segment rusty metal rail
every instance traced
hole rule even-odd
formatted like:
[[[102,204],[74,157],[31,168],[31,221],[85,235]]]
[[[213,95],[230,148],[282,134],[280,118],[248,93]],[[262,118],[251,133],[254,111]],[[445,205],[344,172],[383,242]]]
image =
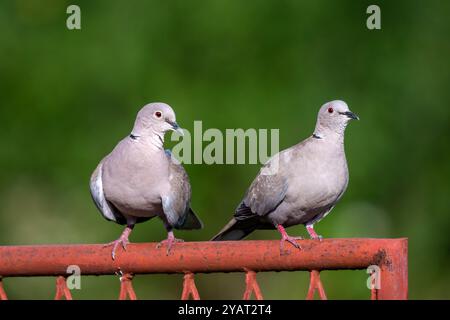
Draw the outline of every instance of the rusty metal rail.
[[[275,240],[263,241],[195,242],[178,243],[167,257],[165,247],[156,248],[157,243],[140,243],[130,244],[125,252],[120,248],[115,261],[111,259],[111,249],[100,244],[80,245],[0,246],[0,277],[57,276],[57,293],[55,298],[72,298],[63,278],[68,276],[67,271],[69,265],[78,265],[82,275],[113,275],[122,272],[120,298],[136,298],[132,285],[133,274],[180,273],[185,274],[182,298],[187,299],[191,296],[195,299],[201,298],[195,285],[194,274],[199,273],[228,272],[246,272],[246,288],[243,299],[249,299],[253,292],[257,299],[262,299],[262,294],[256,279],[256,272],[273,271],[293,271],[302,270],[310,272],[310,285],[307,298],[312,299],[317,290],[321,299],[326,299],[324,287],[320,279],[320,271],[325,270],[354,269],[364,269],[373,265],[378,266],[380,271],[380,289],[372,288],[372,299],[407,299],[408,284],[407,273],[407,239],[354,239],[299,240],[302,251],[286,245],[284,251],[280,253],[279,242]],[[0,280],[0,299],[7,297]]]

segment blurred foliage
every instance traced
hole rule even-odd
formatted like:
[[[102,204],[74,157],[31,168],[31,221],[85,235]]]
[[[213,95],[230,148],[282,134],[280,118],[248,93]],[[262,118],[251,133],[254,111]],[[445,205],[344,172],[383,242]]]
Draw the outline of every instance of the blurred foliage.
[[[346,136],[346,148],[351,177],[348,190],[331,215],[317,226],[318,232],[328,237],[409,237],[410,298],[449,298],[450,229],[449,206],[450,153],[447,140],[450,136],[449,51],[450,1],[378,1],[382,14],[382,30],[371,31],[366,28],[366,8],[372,1],[217,0],[167,1],[102,1],[12,0],[0,2],[0,202],[0,244],[5,245],[59,243],[100,243],[110,241],[119,235],[121,227],[105,221],[92,203],[88,189],[89,176],[97,164],[131,128],[137,111],[149,101],[163,101],[172,105],[182,126],[192,131],[194,120],[203,120],[203,128],[280,128],[280,148],[287,148],[311,134],[319,106],[328,100],[343,99],[362,120],[350,124]],[[199,232],[177,232],[187,240],[206,240],[216,233],[228,220],[258,170],[259,165],[186,165],[193,188],[193,206],[207,227]],[[265,298],[304,298],[307,288],[307,274],[300,272],[258,274]],[[369,298],[364,271],[323,272],[325,286],[331,298]],[[244,287],[242,274],[198,275],[198,284],[202,298],[240,298]],[[151,275],[138,277],[135,286],[139,298],[178,298],[181,293],[181,276]],[[5,286],[10,298],[53,298],[55,279],[48,278],[6,279]],[[81,290],[73,292],[75,298],[117,298],[119,281],[114,277],[84,277]],[[161,223],[157,219],[137,226],[130,240],[136,242],[160,241],[166,235]],[[82,14],[82,30],[70,31],[65,27],[68,4],[79,4]],[[279,239],[276,231],[257,231],[252,239]],[[305,234],[304,227],[293,227],[290,233]]]

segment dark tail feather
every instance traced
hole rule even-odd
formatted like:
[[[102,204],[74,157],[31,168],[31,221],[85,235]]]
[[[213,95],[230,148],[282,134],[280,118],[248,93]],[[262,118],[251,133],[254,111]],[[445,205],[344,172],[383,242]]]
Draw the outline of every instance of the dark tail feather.
[[[203,228],[203,224],[199,218],[197,216],[192,210],[190,207],[189,210],[187,214],[183,217],[183,220],[180,225],[176,226],[177,229],[191,230],[196,229],[201,229]]]
[[[211,239],[211,241],[221,241],[240,240],[244,238],[258,227],[256,224],[249,225],[248,221],[239,221],[234,218],[218,233],[218,234]]]

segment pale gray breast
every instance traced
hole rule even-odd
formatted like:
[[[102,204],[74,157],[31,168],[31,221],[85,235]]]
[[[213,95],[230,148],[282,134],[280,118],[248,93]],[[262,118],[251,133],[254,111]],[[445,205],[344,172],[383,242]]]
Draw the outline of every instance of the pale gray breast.
[[[159,152],[146,148],[134,142],[130,141],[126,139],[122,140],[105,160],[103,170],[103,186],[106,198],[116,206],[120,211],[129,215],[140,217],[147,217],[156,215],[162,213],[161,194],[168,186],[168,163],[163,151]]]
[[[304,145],[300,150],[295,151],[285,159],[291,168],[289,176],[287,176],[288,186],[284,203],[277,211],[283,211],[282,215],[293,224],[298,223],[304,223],[316,216],[326,212],[339,200],[346,188],[348,183],[348,171],[343,146],[337,145],[333,145],[331,148],[322,141],[316,141],[312,140]]]

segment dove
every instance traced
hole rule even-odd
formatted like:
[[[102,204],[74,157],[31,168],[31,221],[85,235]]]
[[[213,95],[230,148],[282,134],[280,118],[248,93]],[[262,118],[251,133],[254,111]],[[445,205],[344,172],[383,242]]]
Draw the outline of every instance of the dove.
[[[308,233],[312,239],[322,239],[314,230],[314,224],[327,216],[345,192],[348,184],[349,176],[344,147],[344,132],[350,120],[359,120],[358,116],[351,112],[345,101],[336,100],[324,104],[319,110],[315,130],[311,136],[299,143],[275,155],[263,166],[246,193],[243,200],[238,206],[231,221],[211,240],[215,241],[238,240],[242,239],[255,230],[260,229],[277,229],[281,233],[280,250],[286,241],[300,249],[299,245],[296,240],[302,237],[290,237],[284,228],[300,224],[305,225]]]
[[[138,113],[131,134],[119,142],[109,155],[102,159],[91,176],[90,183],[90,191],[95,204],[105,219],[127,226],[119,238],[104,246],[112,246],[112,259],[115,259],[117,248],[121,245],[125,251],[130,233],[136,224],[157,217],[161,219],[168,233],[167,239],[160,242],[157,247],[167,244],[167,255],[174,244],[183,240],[175,238],[173,229],[200,229],[204,225],[190,207],[191,193],[191,188],[188,176],[182,165],[171,155],[170,151],[163,148],[165,132],[175,131],[183,135],[182,129],[178,126],[173,108],[164,103],[151,103],[144,106]]]

